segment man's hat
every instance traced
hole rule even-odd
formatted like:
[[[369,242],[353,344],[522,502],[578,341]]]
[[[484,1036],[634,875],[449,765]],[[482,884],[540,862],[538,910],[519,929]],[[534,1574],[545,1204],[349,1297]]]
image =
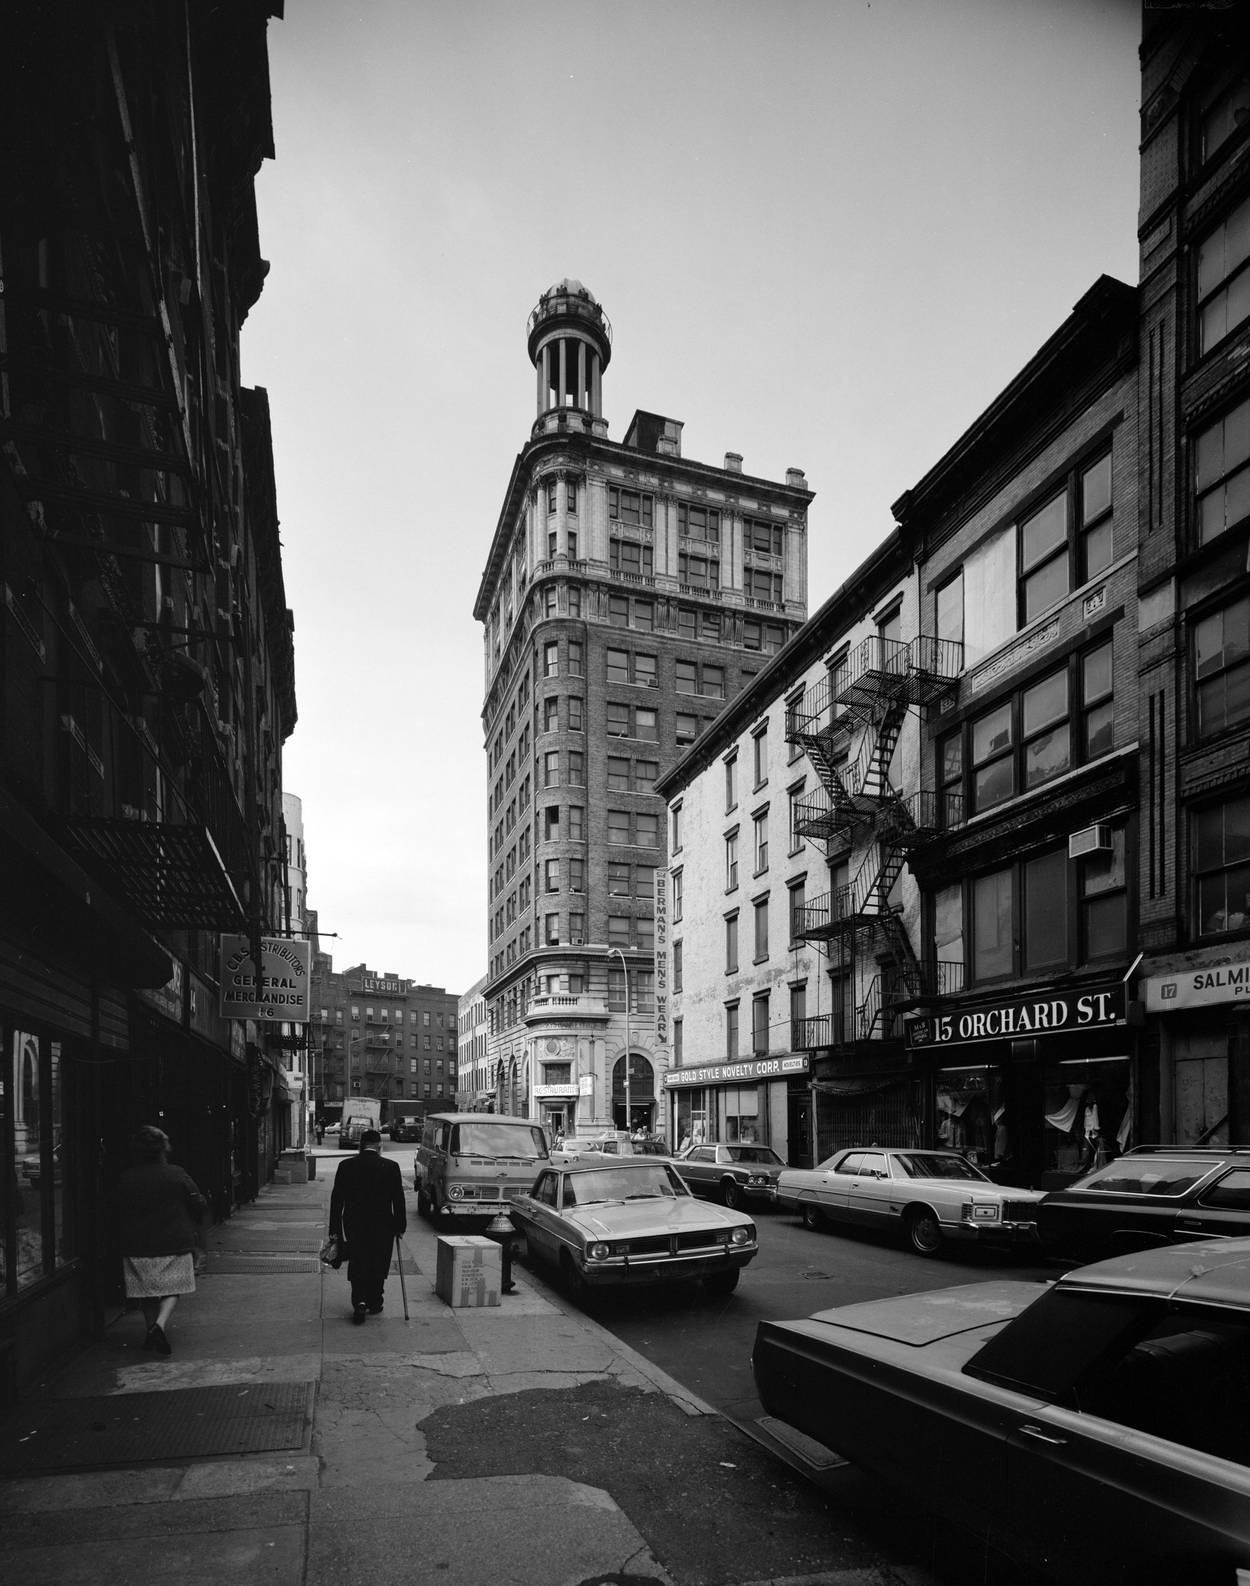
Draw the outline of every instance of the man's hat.
[[[368,1129],[363,1132],[361,1136],[360,1143],[361,1149],[365,1149],[373,1147],[380,1147],[382,1142],[382,1137],[379,1131],[372,1129]]]

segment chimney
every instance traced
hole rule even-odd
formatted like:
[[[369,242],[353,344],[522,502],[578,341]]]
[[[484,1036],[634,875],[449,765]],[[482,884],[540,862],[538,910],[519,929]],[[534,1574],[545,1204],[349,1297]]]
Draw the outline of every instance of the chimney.
[[[805,472],[801,469],[792,467],[786,470],[786,482],[788,486],[799,489],[807,489]]]
[[[743,455],[735,452],[726,452],[724,458],[724,471],[741,474],[743,470]]]

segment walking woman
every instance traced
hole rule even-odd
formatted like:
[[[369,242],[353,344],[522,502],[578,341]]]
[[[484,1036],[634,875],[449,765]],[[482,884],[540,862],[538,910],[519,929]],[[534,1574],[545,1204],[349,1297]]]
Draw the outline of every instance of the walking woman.
[[[147,1328],[143,1347],[164,1356],[172,1354],[166,1331],[179,1295],[195,1292],[194,1251],[200,1226],[208,1211],[207,1201],[184,1169],[168,1161],[170,1138],[154,1125],[143,1125],[131,1140],[136,1162],[120,1176],[118,1196],[126,1298],[140,1301]]]

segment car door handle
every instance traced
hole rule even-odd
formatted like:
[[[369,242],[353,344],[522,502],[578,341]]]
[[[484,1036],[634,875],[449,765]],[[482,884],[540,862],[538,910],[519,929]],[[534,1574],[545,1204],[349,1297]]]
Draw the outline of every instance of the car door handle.
[[[1066,1446],[1068,1440],[1063,1437],[1052,1435],[1039,1426],[1026,1423],[1020,1429],[1022,1434],[1038,1441],[1055,1446]]]

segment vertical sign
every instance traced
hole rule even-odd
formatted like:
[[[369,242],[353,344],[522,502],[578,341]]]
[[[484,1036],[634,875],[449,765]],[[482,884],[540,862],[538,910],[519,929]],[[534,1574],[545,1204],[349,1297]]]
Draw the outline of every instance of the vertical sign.
[[[668,1043],[668,875],[666,871],[658,867],[655,873],[654,890],[655,1036],[658,1055],[663,1055]]]

